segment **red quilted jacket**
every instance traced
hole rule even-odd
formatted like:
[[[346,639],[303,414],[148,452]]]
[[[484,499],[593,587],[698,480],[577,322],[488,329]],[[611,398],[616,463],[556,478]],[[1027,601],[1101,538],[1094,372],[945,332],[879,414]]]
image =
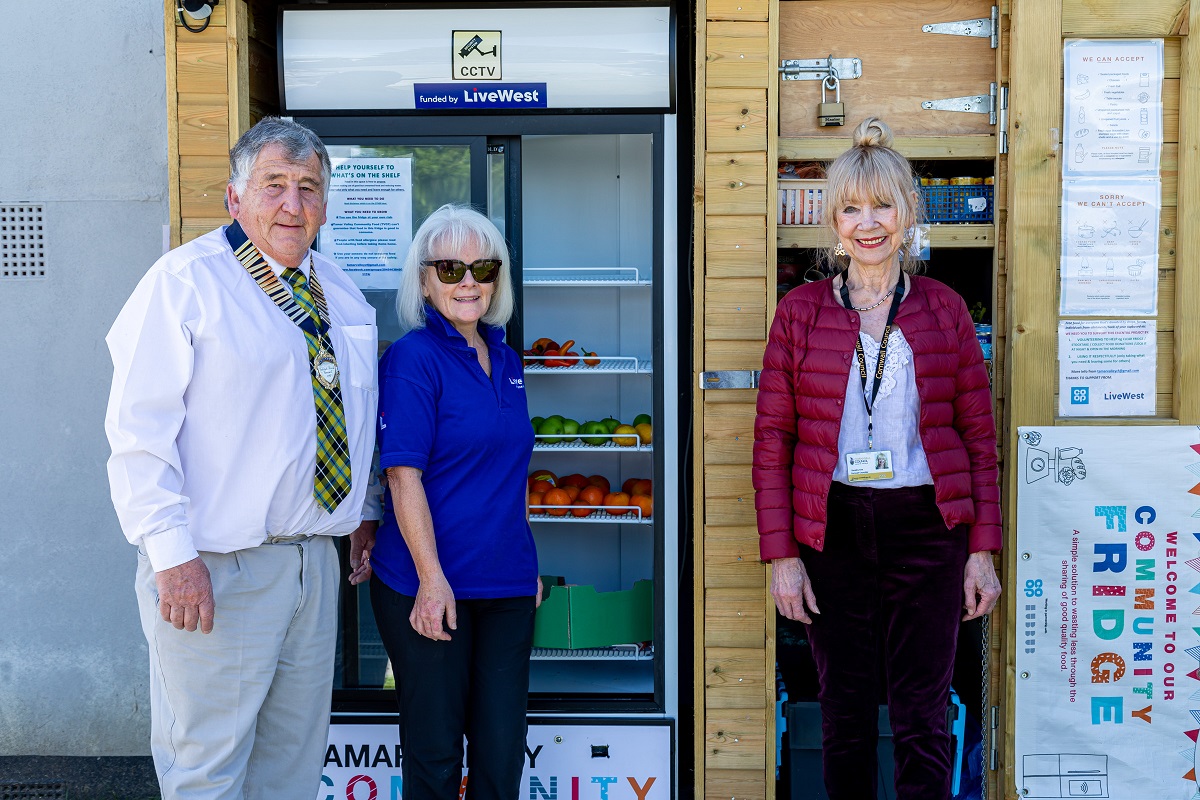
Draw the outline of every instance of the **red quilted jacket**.
[[[854,348],[860,319],[836,300],[828,279],[795,288],[780,301],[767,343],[758,394],[752,472],[762,560],[799,556],[798,541],[819,550],[824,548],[828,494],[838,457],[838,441],[847,381],[855,363]],[[911,347],[920,406],[919,432],[934,484],[937,504],[948,528],[969,522],[969,552],[1000,549],[1001,537],[996,438],[988,376],[964,300],[944,284],[926,277],[911,276],[911,290],[902,303],[895,321]]]

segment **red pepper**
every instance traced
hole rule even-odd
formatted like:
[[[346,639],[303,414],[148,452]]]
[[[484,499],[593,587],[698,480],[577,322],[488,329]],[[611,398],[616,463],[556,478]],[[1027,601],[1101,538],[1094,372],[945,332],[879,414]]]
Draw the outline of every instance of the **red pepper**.
[[[543,356],[555,357],[553,358],[548,358],[542,362],[546,367],[560,367],[569,366],[566,362],[559,358],[559,352],[556,348],[544,351]]]

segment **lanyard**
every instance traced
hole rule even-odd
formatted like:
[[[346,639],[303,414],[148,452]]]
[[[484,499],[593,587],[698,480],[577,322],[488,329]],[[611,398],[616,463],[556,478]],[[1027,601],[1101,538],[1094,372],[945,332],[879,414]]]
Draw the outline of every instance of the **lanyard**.
[[[868,374],[866,364],[866,359],[860,336],[855,337],[855,347],[859,368],[865,408],[868,416],[868,449],[873,451],[873,407],[875,398],[881,385],[890,333],[905,291],[903,274],[902,273],[893,293],[893,297],[882,338],[872,387],[869,396],[867,392]],[[844,306],[849,310],[854,310],[850,300],[849,291],[846,284],[847,270],[841,273],[842,283],[840,289],[840,295]]]
[[[323,290],[317,277],[311,253],[310,258],[309,289],[318,313],[318,318],[315,322],[307,311],[295,300],[291,291],[285,287],[282,282],[246,235],[237,221],[233,221],[227,228],[225,234],[235,256],[242,264],[264,293],[302,330],[320,339],[325,339],[330,326],[327,304]]]

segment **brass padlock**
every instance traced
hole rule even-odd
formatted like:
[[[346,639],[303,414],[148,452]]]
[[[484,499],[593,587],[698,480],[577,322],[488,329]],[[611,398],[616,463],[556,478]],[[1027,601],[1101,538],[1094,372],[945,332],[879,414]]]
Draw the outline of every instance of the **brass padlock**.
[[[821,89],[821,101],[818,107],[818,125],[822,127],[835,126],[843,126],[845,122],[845,106],[840,99],[840,81],[835,74],[829,74],[822,80]],[[826,97],[827,90],[832,90],[835,94],[835,102],[827,102]]]

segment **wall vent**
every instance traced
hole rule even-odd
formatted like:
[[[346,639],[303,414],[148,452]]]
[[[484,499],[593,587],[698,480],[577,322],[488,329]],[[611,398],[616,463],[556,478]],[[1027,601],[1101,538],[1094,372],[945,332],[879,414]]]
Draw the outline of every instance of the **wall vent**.
[[[45,278],[46,274],[45,239],[43,206],[39,205],[12,205],[0,203],[0,279]],[[0,783],[0,800],[6,800],[10,796],[4,794],[4,785]]]
[[[60,783],[0,783],[0,800],[66,800],[65,784]],[[0,214],[8,213],[8,207],[0,207]]]

